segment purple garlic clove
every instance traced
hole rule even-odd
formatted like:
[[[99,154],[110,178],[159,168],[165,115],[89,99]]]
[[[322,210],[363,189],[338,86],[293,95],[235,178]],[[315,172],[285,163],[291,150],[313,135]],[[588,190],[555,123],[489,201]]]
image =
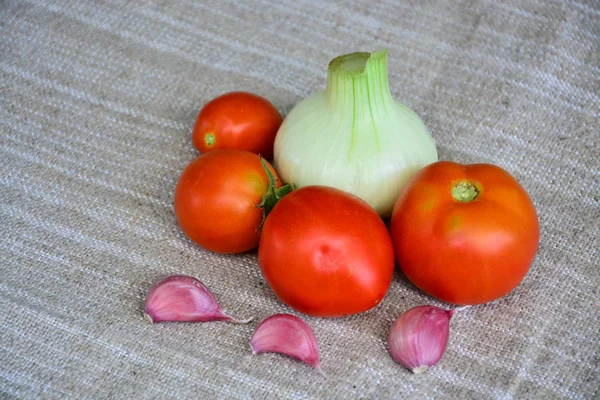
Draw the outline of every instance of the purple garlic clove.
[[[252,337],[250,344],[253,354],[268,352],[273,352],[280,353],[304,362],[312,366],[324,375],[320,367],[320,362],[317,339],[309,325],[299,318],[289,314],[276,314],[262,321],[257,328]]]
[[[450,320],[454,312],[453,310],[445,310],[432,306],[417,306],[403,313],[393,324],[388,338],[389,350],[393,359],[409,369],[416,374],[422,373],[439,361],[445,352],[449,337],[449,328]]]
[[[238,323],[248,323],[253,319],[238,320],[224,313],[217,301],[207,287],[201,282],[193,277],[182,275],[174,275],[166,278],[154,286],[149,293],[145,303],[144,316],[152,322],[176,321],[189,322],[228,321]]]

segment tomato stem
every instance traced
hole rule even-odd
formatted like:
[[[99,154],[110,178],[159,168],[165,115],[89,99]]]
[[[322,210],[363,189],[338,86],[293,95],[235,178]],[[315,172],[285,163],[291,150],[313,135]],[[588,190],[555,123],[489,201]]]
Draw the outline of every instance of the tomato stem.
[[[459,202],[465,203],[470,202],[474,200],[478,197],[480,192],[476,185],[471,182],[465,181],[457,183],[452,189],[451,191],[454,199]]]
[[[263,218],[261,224],[257,230],[261,229],[268,215],[279,200],[294,190],[293,186],[288,184],[282,186],[278,188],[275,177],[265,161],[263,157],[259,156],[262,165],[265,170],[269,180],[269,186],[267,192],[264,194],[258,207],[262,208],[263,212]]]

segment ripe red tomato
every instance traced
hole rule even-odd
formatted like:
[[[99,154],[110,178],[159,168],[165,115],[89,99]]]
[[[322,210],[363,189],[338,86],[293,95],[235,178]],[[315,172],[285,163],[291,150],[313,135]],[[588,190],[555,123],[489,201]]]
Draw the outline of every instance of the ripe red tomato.
[[[255,94],[244,92],[231,92],[220,96],[210,101],[201,109],[193,130],[192,139],[194,146],[203,153],[218,149],[238,149],[247,150],[261,155],[266,159],[272,159],[274,141],[277,131],[282,122],[282,118],[277,110],[268,100]]]
[[[291,192],[277,204],[267,218],[262,231],[258,254],[260,267],[266,280],[280,300],[294,309],[312,316],[333,317],[363,312],[376,306],[384,297],[390,285],[394,268],[394,257],[391,239],[384,223],[373,209],[357,197],[337,189],[320,186],[307,186]]]
[[[485,303],[503,296],[519,284],[527,272],[535,256],[539,241],[539,224],[533,203],[523,188],[508,172],[497,166],[486,164],[461,165],[456,163],[443,161],[429,165],[418,172],[403,190],[394,207],[391,222],[391,231],[398,263],[408,279],[425,292],[446,302],[465,305]]]
[[[218,150],[201,155],[189,164],[183,172],[177,184],[174,199],[175,213],[182,230],[192,241],[209,250],[222,253],[236,253],[249,250],[257,246],[259,241],[258,229],[263,219],[262,210],[257,207],[269,187],[269,180],[258,155],[244,150]],[[277,186],[282,185],[273,168],[267,163],[277,182]]]

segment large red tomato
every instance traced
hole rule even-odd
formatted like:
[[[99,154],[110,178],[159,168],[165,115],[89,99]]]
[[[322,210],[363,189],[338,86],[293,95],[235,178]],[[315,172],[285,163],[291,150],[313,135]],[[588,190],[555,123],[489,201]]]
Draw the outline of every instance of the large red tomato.
[[[312,316],[332,317],[358,313],[374,308],[384,297],[390,285],[394,268],[394,257],[391,239],[384,223],[373,209],[357,197],[337,189],[319,186],[307,186],[291,192],[277,204],[267,218],[262,231],[258,254],[260,266],[264,276],[279,299],[294,309]]]
[[[281,116],[277,110],[268,100],[255,94],[244,92],[230,92],[222,95],[210,101],[203,107],[198,116],[193,130],[192,139],[194,146],[203,153],[218,149],[243,149],[259,154],[268,159],[272,159],[274,141],[277,131],[282,122]]]
[[[497,166],[486,164],[461,165],[456,163],[443,161],[429,165],[418,172],[403,190],[394,207],[391,222],[391,231],[398,263],[408,279],[425,292],[444,301],[457,304],[479,304],[499,298],[517,286],[526,274],[535,256],[539,241],[539,224],[533,203],[523,188],[508,172]]]
[[[269,180],[258,155],[244,150],[218,150],[199,156],[185,168],[176,186],[174,202],[176,217],[183,231],[192,241],[209,250],[222,253],[236,253],[246,251],[256,247],[259,241],[258,229],[262,223],[263,212],[258,206],[269,187]],[[277,182],[277,186],[282,185],[273,168],[267,163]]]

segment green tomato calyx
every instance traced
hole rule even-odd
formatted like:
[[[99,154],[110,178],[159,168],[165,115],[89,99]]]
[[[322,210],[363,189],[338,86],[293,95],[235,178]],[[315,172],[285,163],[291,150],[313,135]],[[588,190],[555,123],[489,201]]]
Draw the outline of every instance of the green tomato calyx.
[[[210,132],[208,133],[206,133],[204,137],[204,142],[205,140],[206,145],[210,147],[213,146],[216,140],[214,134]]]
[[[451,189],[452,196],[457,202],[466,203],[474,201],[479,195],[480,191],[475,183],[467,181],[462,181],[453,186],[452,191]]]
[[[265,161],[264,158],[260,157],[261,163],[269,179],[269,186],[267,192],[263,196],[260,203],[256,206],[263,209],[263,218],[261,224],[258,229],[260,231],[268,215],[277,203],[286,195],[294,190],[293,186],[288,184],[282,186],[278,188],[275,178],[272,172]]]

